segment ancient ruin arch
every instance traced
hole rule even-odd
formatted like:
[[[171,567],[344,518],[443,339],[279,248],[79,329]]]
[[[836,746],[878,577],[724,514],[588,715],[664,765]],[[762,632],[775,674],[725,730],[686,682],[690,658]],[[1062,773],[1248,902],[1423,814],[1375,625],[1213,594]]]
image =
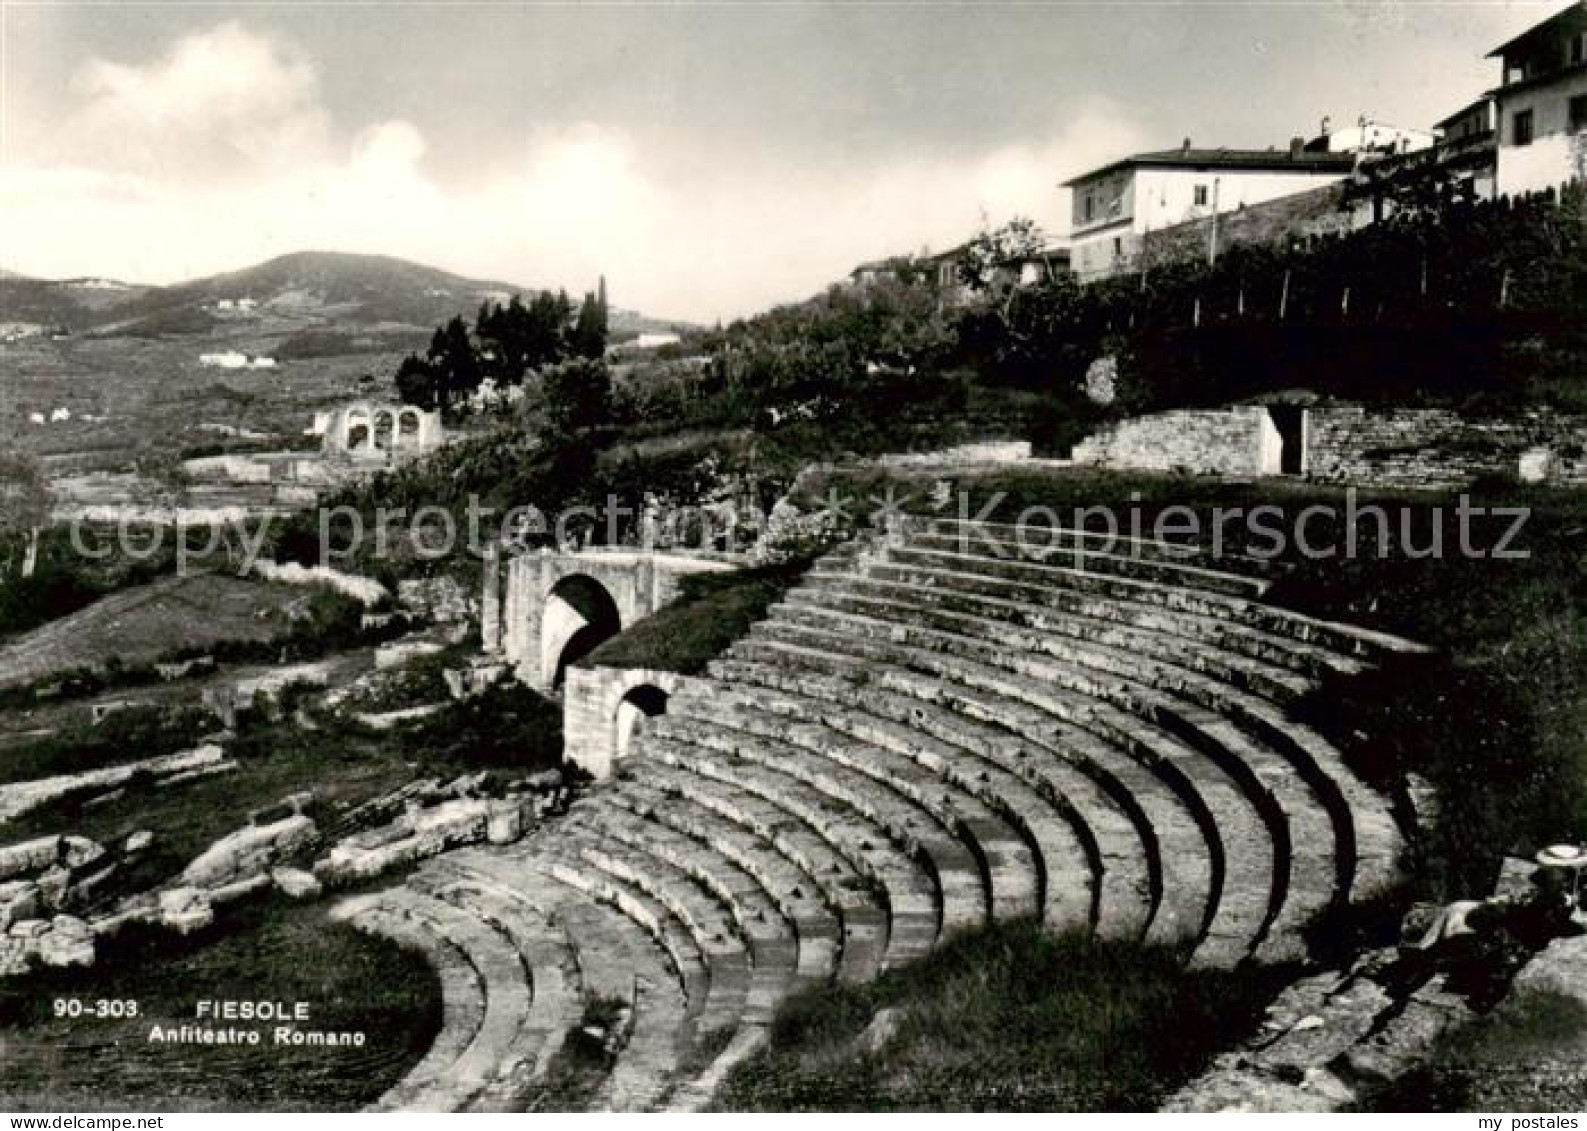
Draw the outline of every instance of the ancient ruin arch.
[[[389,452],[394,447],[396,432],[396,414],[389,410],[381,409],[375,411],[373,418],[372,447],[377,450]]]
[[[627,757],[634,738],[643,733],[649,720],[666,713],[669,697],[668,692],[652,683],[643,683],[629,689],[618,703],[613,720],[614,732],[613,742],[614,760]]]
[[[401,447],[417,447],[421,442],[423,422],[420,410],[412,405],[401,409],[397,415],[396,444]]]
[[[362,405],[355,405],[346,410],[343,421],[344,431],[343,449],[350,452],[369,449],[373,440],[369,407]]]
[[[617,602],[603,584],[587,574],[579,573],[562,577],[547,594],[541,621],[541,662],[543,686],[553,689],[560,688],[568,666],[587,654],[605,640],[622,630],[621,616]]]

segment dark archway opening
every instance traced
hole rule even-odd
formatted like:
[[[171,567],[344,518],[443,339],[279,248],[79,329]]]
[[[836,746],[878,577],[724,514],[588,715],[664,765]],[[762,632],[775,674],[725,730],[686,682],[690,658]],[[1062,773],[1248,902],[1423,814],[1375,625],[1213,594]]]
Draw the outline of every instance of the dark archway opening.
[[[561,688],[568,668],[621,630],[621,616],[615,600],[601,583],[586,575],[580,574],[564,578],[554,585],[547,597],[542,623],[542,658],[548,685],[553,689]]]

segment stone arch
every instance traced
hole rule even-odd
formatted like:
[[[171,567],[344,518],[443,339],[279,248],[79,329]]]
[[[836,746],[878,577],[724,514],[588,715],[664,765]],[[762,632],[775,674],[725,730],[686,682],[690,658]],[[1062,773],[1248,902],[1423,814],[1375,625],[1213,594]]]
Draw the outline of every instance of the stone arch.
[[[394,448],[396,433],[396,414],[387,408],[374,411],[371,446],[375,449],[389,452]]]
[[[605,640],[622,630],[621,615],[616,601],[605,585],[587,574],[577,573],[560,578],[547,594],[541,619],[541,663],[543,686],[552,689],[560,688],[568,666],[587,654]]]
[[[396,445],[404,448],[420,446],[422,442],[423,420],[420,410],[414,406],[406,406],[397,413]]]
[[[347,408],[343,419],[344,449],[351,452],[366,449],[372,444],[372,424],[369,407],[362,405],[356,405]]]
[[[648,720],[666,713],[669,697],[668,692],[652,683],[643,683],[630,688],[618,702],[613,719],[613,749],[614,761],[628,756],[633,739],[644,732]]]

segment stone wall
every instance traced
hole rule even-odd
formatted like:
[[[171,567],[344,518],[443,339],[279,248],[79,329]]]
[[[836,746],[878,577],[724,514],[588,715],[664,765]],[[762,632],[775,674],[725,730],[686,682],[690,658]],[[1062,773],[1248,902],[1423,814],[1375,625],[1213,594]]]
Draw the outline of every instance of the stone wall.
[[[1197,474],[1249,476],[1276,470],[1277,434],[1265,409],[1255,406],[1240,406],[1228,409],[1172,411],[1120,421],[1085,439],[1072,450],[1072,461],[1077,464],[1141,470],[1169,471],[1182,470]]]
[[[1482,475],[1503,475],[1560,485],[1587,486],[1587,418],[1538,413],[1508,418],[1470,418],[1441,409],[1402,409],[1370,411],[1358,406],[1327,406],[1307,411],[1306,474],[1315,480],[1399,488],[1457,488]]]
[[[1303,412],[1301,474],[1316,481],[1393,489],[1450,489],[1464,486],[1480,476],[1504,476],[1561,486],[1587,486],[1587,417],[1537,412],[1506,418],[1472,418],[1444,409],[1370,410],[1356,404],[1307,407]],[[1072,452],[1073,463],[1109,468],[1247,477],[1280,473],[1283,442],[1266,407],[1236,406],[1227,409],[1170,411],[1116,422],[1079,443]]]
[[[635,718],[625,718],[620,708],[626,696],[635,688],[645,686],[655,687],[670,696],[700,680],[676,673],[648,669],[590,668],[576,667],[568,670],[564,693],[564,756],[599,780],[610,777],[616,763],[623,754]]]

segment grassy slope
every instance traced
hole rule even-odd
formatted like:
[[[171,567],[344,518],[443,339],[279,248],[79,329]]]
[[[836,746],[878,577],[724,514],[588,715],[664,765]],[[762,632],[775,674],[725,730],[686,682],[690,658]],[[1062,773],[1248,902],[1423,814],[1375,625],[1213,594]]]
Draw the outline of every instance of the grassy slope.
[[[643,667],[692,675],[703,671],[708,662],[741,636],[796,582],[806,566],[805,562],[755,568],[733,573],[706,573],[683,578],[681,597],[625,632],[601,645],[580,662],[580,666],[607,667]]]
[[[125,936],[89,970],[52,972],[0,985],[0,1104],[11,1110],[351,1110],[379,1096],[422,1056],[440,1026],[439,986],[422,957],[326,920],[324,904],[293,905],[275,901],[239,908],[213,928],[187,938],[150,934]],[[362,1049],[273,1048],[268,1025],[260,1048],[150,1044],[150,1027],[193,1023],[196,1001],[203,998],[308,1002],[311,1021],[301,1028],[365,1031],[367,1044]],[[56,1018],[54,1001],[73,996],[89,1004],[101,999],[135,1000],[140,1014],[136,1019]]]
[[[713,1102],[721,1110],[1113,1110],[1149,1108],[1201,1066],[1206,1056],[1250,1031],[1271,989],[1261,978],[1214,972],[1186,973],[1170,951],[1045,934],[1030,920],[991,927],[959,938],[928,958],[888,973],[867,985],[829,985],[805,992],[780,1009],[768,1048],[735,1069]],[[875,1048],[856,1040],[879,1011],[891,1006],[906,1010],[893,1037]]]

